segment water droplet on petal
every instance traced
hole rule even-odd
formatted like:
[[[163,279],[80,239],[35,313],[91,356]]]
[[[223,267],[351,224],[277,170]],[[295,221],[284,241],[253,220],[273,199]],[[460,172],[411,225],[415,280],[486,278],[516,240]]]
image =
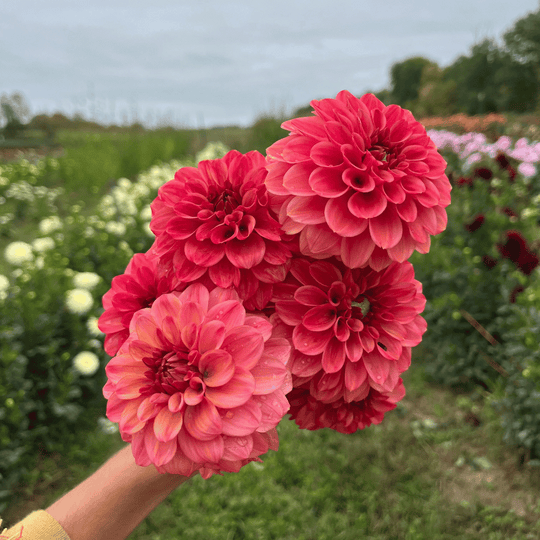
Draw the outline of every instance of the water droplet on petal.
[[[244,438],[237,438],[237,442],[239,446],[246,446],[247,444],[247,440]]]
[[[264,401],[267,399],[267,396],[265,395],[261,395],[260,398],[263,402]]]
[[[229,419],[233,418],[234,414],[232,411],[228,411],[225,416]]]

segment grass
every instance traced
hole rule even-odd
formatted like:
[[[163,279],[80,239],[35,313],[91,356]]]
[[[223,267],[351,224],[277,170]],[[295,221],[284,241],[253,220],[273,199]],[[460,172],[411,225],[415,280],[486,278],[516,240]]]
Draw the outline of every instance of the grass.
[[[134,540],[187,539],[249,539],[310,540],[367,538],[377,540],[515,539],[521,540],[540,537],[539,470],[520,466],[510,450],[504,447],[491,410],[473,395],[457,395],[446,389],[428,384],[421,365],[416,364],[405,375],[407,395],[395,411],[388,414],[382,424],[348,436],[329,430],[312,432],[298,429],[293,422],[284,419],[279,426],[280,449],[265,456],[263,464],[252,463],[237,473],[204,480],[196,476],[177,490],[145,520],[130,538]],[[9,523],[13,523],[35,508],[45,508],[91,473],[123,444],[118,435],[110,436],[97,431],[88,435],[81,447],[71,447],[61,456],[41,456],[37,468],[39,475],[19,494],[22,498],[8,509],[3,517]],[[80,460],[92,454],[91,464]]]

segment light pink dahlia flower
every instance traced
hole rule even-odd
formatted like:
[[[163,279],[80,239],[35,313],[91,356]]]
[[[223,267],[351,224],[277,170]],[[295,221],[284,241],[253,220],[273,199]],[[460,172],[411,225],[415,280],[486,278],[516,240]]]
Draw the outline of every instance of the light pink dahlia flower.
[[[286,339],[272,337],[272,325],[267,318],[247,314],[234,291],[216,288],[211,293],[201,284],[192,284],[182,292],[161,295],[150,308],[139,311],[132,320],[128,339],[106,367],[108,380],[102,392],[107,399],[107,415],[110,420],[118,423],[123,440],[131,442],[136,463],[142,466],[155,465],[160,472],[188,475],[198,469],[205,478],[221,471],[235,472],[250,461],[256,460],[270,448],[277,449],[277,436],[274,429],[289,408],[285,394],[291,389],[290,374],[287,368],[291,346]]]
[[[300,249],[303,254],[320,259],[338,255],[349,268],[370,266],[378,271],[393,261],[404,262],[416,250],[426,254],[430,247],[430,236],[444,231],[447,221],[445,207],[450,204],[451,185],[445,174],[446,163],[420,123],[416,121],[410,112],[395,105],[386,106],[371,93],[358,98],[344,90],[333,99],[311,101],[316,116],[289,120],[281,125],[292,133],[267,148],[269,174],[265,182],[269,192],[277,196],[272,202],[284,230],[289,234],[300,233]]]
[[[376,425],[382,422],[385,413],[394,409],[396,405],[405,395],[405,390],[401,377],[394,388],[387,392],[380,392],[370,388],[365,398],[357,401],[349,402],[341,398],[331,403],[325,403],[318,400],[310,394],[309,385],[294,388],[287,396],[291,407],[288,413],[301,429],[315,430],[325,428],[329,428],[345,434],[350,434],[374,424]]]
[[[175,274],[166,267],[158,265],[157,258],[150,253],[139,253],[134,255],[128,264],[124,273],[113,278],[111,288],[102,298],[104,313],[99,317],[98,326],[105,335],[104,348],[108,355],[114,356],[129,336],[129,325],[134,314],[141,309],[150,307],[159,295],[183,289],[185,284],[179,281]]]
[[[347,403],[364,399],[372,389],[382,393],[394,391],[400,375],[410,366],[411,348],[419,343],[428,325],[420,315],[426,303],[421,284],[414,278],[413,265],[408,262],[400,263],[394,262],[380,272],[368,268],[351,270],[335,259],[331,261],[309,261],[305,259],[293,259],[290,274],[282,284],[276,285],[274,295],[276,312],[281,320],[292,329],[291,339],[294,347],[290,363],[294,388],[309,382],[310,394],[317,400],[328,403],[343,398]]]
[[[224,288],[234,287],[244,301],[256,295],[257,299],[245,305],[249,309],[263,309],[271,295],[272,285],[284,279],[291,255],[290,240],[282,241],[284,234],[276,217],[269,207],[268,195],[264,182],[266,176],[265,159],[259,152],[253,151],[244,155],[233,149],[220,159],[203,161],[198,164],[198,168],[185,167],[176,172],[174,179],[161,186],[157,197],[151,205],[153,215],[150,226],[156,237],[152,250],[163,262],[172,261],[179,278],[185,281],[195,281],[204,275],[215,285]]]

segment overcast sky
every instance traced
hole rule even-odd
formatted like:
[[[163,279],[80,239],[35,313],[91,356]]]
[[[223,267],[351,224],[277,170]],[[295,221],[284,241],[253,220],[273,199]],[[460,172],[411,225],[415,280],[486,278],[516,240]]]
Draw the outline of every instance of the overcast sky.
[[[499,38],[520,18],[539,7],[538,0],[281,0],[262,2],[258,0],[91,0],[85,3],[68,0],[0,1],[0,94],[22,91],[34,113],[60,111],[70,115],[77,111],[104,123],[140,121],[153,123],[167,115],[173,123],[197,127],[228,124],[249,125],[259,114],[284,112],[288,114],[313,99],[332,97],[344,88],[357,95],[388,87],[391,64],[420,54],[446,67],[462,54],[467,54],[473,44],[487,37]]]

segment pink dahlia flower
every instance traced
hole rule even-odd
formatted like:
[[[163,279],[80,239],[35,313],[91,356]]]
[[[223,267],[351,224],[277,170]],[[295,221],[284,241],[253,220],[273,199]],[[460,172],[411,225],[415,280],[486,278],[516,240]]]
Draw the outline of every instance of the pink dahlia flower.
[[[394,262],[380,272],[367,268],[350,270],[338,261],[309,261],[305,259],[293,259],[290,274],[284,283],[275,286],[275,310],[281,320],[292,329],[291,337],[294,348],[291,358],[291,370],[295,388],[309,382],[310,393],[315,399],[327,403],[343,398],[347,402],[365,399],[371,388],[380,392],[392,392],[399,380],[399,375],[409,367],[411,359],[411,348],[419,343],[428,325],[420,315],[426,303],[420,283],[414,279],[413,264]]]
[[[259,152],[253,151],[244,155],[233,149],[220,159],[199,162],[198,168],[185,167],[176,172],[174,179],[160,187],[158,196],[151,205],[153,214],[150,226],[157,237],[152,249],[164,262],[172,260],[175,270],[183,281],[194,281],[204,276],[217,286],[224,288],[234,287],[243,300],[251,299],[252,304],[245,304],[248,309],[263,309],[270,298],[273,284],[283,280],[287,272],[289,260],[291,256],[290,241],[282,241],[284,234],[277,219],[269,207],[268,195],[264,182],[266,176],[265,159]]]
[[[157,259],[149,253],[144,254],[140,253],[134,255],[123,274],[113,278],[111,289],[104,295],[102,300],[105,311],[99,319],[98,324],[99,329],[106,334],[104,348],[108,355],[114,356],[129,336],[129,325],[134,314],[141,309],[150,307],[157,297],[163,294],[182,289],[185,285],[168,269],[157,264]]]
[[[395,105],[386,106],[370,93],[359,99],[343,90],[335,98],[311,102],[316,116],[289,120],[281,125],[292,133],[267,149],[269,174],[266,179],[267,190],[277,197],[272,203],[284,230],[289,234],[300,233],[300,249],[303,254],[320,259],[338,255],[349,268],[369,266],[379,271],[392,261],[403,262],[416,250],[426,254],[430,247],[430,236],[444,231],[447,221],[445,207],[450,204],[451,185],[445,174],[446,163],[420,123],[415,120],[410,112]]]
[[[273,325],[266,318],[247,314],[234,291],[216,288],[211,292],[200,284],[192,284],[181,293],[165,294],[156,299],[151,307],[138,312],[131,322],[130,335],[117,354],[106,366],[108,381],[103,390],[107,402],[107,415],[110,420],[118,423],[123,440],[131,442],[136,463],[142,466],[155,465],[159,472],[189,475],[198,469],[205,478],[221,471],[237,471],[249,461],[256,460],[270,448],[277,449],[276,426],[289,408],[285,394],[291,390],[290,374],[287,368],[291,346],[286,339],[272,336]]]
[[[374,424],[378,424],[382,422],[385,413],[395,408],[397,403],[405,396],[405,389],[400,377],[395,388],[388,392],[380,392],[370,388],[366,397],[358,401],[348,402],[341,398],[329,404],[318,400],[311,395],[308,388],[294,388],[287,396],[291,406],[289,413],[298,426],[303,429],[314,430],[325,428],[329,428],[345,434],[350,434]]]

